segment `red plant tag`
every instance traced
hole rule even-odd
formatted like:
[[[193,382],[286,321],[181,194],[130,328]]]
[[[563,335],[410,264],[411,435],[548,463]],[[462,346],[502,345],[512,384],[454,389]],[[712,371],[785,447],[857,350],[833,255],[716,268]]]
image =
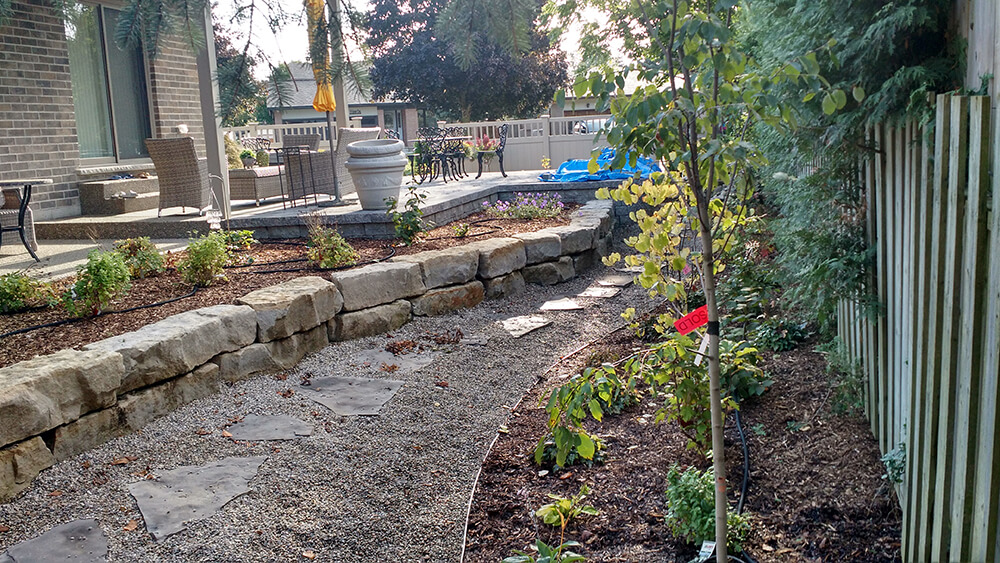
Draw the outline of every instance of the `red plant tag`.
[[[675,322],[674,325],[680,334],[685,335],[702,326],[708,322],[707,305],[703,305]]]

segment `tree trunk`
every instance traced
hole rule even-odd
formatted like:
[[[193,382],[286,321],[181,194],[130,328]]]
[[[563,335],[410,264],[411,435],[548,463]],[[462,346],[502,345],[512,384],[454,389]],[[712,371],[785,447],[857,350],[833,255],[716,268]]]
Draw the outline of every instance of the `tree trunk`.
[[[709,324],[708,332],[709,336],[708,361],[710,384],[710,408],[711,412],[713,465],[715,477],[716,539],[717,563],[728,563],[727,542],[727,525],[728,499],[726,491],[726,480],[724,446],[724,421],[721,403],[721,371],[719,349],[720,337],[717,330],[719,318],[719,313],[716,295],[716,279],[713,266],[713,250],[707,201],[700,201],[706,198],[699,198],[698,204],[701,227],[700,235],[702,244],[702,285],[706,301]]]

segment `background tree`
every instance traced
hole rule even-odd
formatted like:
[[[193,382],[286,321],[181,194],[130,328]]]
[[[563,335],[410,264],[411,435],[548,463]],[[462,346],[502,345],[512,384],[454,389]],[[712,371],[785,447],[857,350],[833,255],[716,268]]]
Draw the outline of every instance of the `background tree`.
[[[245,44],[241,51],[234,46],[231,33],[217,22],[213,24],[217,65],[217,77],[220,95],[220,111],[223,126],[228,127],[244,125],[250,121],[270,123],[271,118],[267,108],[266,94],[262,84],[253,78],[252,72],[257,64],[257,60],[250,54],[249,43]]]
[[[447,33],[435,26],[448,4],[448,0],[374,0],[369,11],[367,44],[371,50],[372,62],[370,73],[374,96],[395,98],[413,103],[421,103],[436,111],[457,113],[463,121],[508,117],[533,117],[544,112],[554,94],[567,80],[566,64],[562,53],[551,45],[547,36],[536,30],[528,32],[520,45],[526,48],[521,55],[512,54],[502,43],[470,38],[471,43],[454,44]],[[463,70],[461,53],[470,48],[476,50],[475,67]],[[536,3],[536,15],[541,7]]]

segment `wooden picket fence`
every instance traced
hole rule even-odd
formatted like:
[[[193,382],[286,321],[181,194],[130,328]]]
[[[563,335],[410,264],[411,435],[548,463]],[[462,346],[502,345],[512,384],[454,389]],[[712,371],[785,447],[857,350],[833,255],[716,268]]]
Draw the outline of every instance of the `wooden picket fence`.
[[[910,125],[874,127],[869,140],[877,151],[864,167],[867,190],[867,233],[876,250],[876,264],[868,279],[884,309],[877,315],[865,315],[858,303],[843,301],[838,308],[838,332],[852,358],[859,363],[866,377],[865,408],[883,454],[904,445],[906,454],[905,477],[898,490],[903,512],[902,548],[904,561],[993,561],[1000,557],[1000,409],[1000,212],[995,208],[1000,199],[1000,119],[992,118],[990,98],[942,95],[936,97],[936,117],[932,127]]]

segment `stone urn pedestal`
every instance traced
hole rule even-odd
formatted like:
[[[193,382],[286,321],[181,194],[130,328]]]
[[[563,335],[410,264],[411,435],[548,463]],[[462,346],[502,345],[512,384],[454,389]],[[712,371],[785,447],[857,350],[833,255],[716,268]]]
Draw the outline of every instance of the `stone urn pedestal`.
[[[401,187],[403,174],[407,161],[402,152],[404,146],[402,141],[389,139],[355,141],[347,145],[348,159],[345,164],[352,177],[363,210],[388,210],[387,198],[394,198],[398,200]]]

